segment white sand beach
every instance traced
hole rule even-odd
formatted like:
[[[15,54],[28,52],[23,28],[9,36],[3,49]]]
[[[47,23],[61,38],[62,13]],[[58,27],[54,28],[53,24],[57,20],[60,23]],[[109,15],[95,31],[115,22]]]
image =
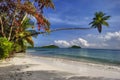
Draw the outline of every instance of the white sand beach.
[[[120,80],[120,67],[118,66],[114,66],[99,64],[84,62],[72,61],[72,60],[56,58],[46,57],[41,57],[24,55],[22,56],[20,55],[16,57],[6,61],[1,62],[0,65],[0,80]]]

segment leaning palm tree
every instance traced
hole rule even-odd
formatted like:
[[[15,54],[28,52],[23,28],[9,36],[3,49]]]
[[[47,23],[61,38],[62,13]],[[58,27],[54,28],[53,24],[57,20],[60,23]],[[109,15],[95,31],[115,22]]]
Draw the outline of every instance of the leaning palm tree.
[[[102,29],[102,25],[107,26],[109,26],[108,22],[105,21],[107,20],[111,17],[110,16],[106,16],[106,14],[102,12],[96,12],[95,15],[95,17],[94,17],[92,22],[88,24],[91,25],[91,28],[83,28],[79,27],[67,28],[60,28],[52,30],[49,30],[49,32],[52,32],[64,30],[85,30],[95,28],[97,28],[99,33],[101,33]],[[34,36],[35,35],[47,33],[48,32],[35,32],[31,34],[29,34],[23,37],[24,38],[31,36]]]
[[[106,14],[102,12],[96,12],[95,15],[95,17],[94,17],[92,22],[90,23],[91,27],[99,29],[98,30],[100,34],[102,30],[102,25],[107,26],[109,26],[108,22],[105,21],[107,20],[111,17],[110,16],[106,16]]]
[[[25,40],[32,45],[34,45],[32,38],[32,36],[37,36],[39,34],[44,34],[48,32],[52,32],[64,30],[82,30],[93,29],[91,28],[82,28],[78,27],[68,28],[60,28],[52,30],[47,29],[49,30],[47,31],[40,32],[42,31],[38,32],[34,31],[36,30],[25,30],[30,27],[29,23],[30,25],[29,20],[25,19],[23,23],[22,29],[23,27],[21,34],[18,34],[22,36],[18,38],[19,42],[23,42],[22,43],[24,42],[21,40]],[[99,29],[98,30],[100,34],[102,30],[102,25],[109,26],[109,24],[105,21],[107,20],[111,17],[110,16],[106,16],[106,14],[102,12],[96,12],[95,15],[95,17],[94,17],[92,22],[90,23],[91,27]],[[29,25],[29,26],[28,28],[27,25]],[[21,35],[22,34],[24,35]]]

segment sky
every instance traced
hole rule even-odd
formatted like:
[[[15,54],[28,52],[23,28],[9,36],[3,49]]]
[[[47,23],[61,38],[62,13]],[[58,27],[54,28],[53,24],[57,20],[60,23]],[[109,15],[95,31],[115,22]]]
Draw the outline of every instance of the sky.
[[[44,16],[50,21],[51,25],[51,29],[62,28],[77,27],[88,28],[90,27],[89,23],[91,22],[95,12],[97,12],[101,11],[111,16],[110,20],[108,20],[109,26],[110,27],[103,26],[103,28],[102,33],[98,33],[97,29],[81,30],[77,30],[61,31],[53,32],[49,34],[46,34],[40,35],[36,38],[32,38],[34,39],[35,46],[40,46],[51,45],[53,44],[58,46],[62,48],[66,48],[71,46],[74,45],[80,46],[83,48],[88,48],[107,49],[120,49],[120,0],[53,0],[54,6],[55,4],[55,9],[44,9]]]

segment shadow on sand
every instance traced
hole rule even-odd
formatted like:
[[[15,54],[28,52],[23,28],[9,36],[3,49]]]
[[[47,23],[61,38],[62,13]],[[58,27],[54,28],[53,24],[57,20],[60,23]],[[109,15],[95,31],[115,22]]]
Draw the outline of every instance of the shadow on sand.
[[[81,76],[74,76],[73,74],[64,72],[55,71],[51,70],[41,71],[30,71],[22,72],[22,69],[28,68],[30,66],[35,66],[31,64],[29,65],[16,65],[4,67],[0,67],[0,80],[120,80],[118,79],[103,78],[101,77],[95,77]]]

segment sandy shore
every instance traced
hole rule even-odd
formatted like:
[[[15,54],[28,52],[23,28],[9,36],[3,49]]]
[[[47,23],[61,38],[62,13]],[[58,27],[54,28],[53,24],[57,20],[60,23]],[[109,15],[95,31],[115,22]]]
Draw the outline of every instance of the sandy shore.
[[[0,63],[0,80],[120,80],[120,67],[118,66],[112,66],[108,65],[96,64],[85,62],[79,62],[66,59],[43,57],[39,57],[24,55],[16,55],[18,56],[14,58],[9,61],[4,61]]]

